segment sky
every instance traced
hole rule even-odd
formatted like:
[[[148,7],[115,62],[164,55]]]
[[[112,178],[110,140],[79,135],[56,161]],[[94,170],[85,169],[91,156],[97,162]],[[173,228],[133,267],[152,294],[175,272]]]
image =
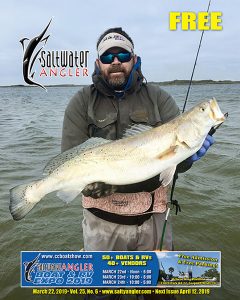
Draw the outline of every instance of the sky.
[[[0,13],[1,37],[0,58],[0,85],[25,84],[23,79],[22,68],[23,50],[19,40],[25,37],[32,38],[39,34],[46,26],[51,18],[54,18],[48,30],[49,38],[44,49],[51,50],[89,50],[89,76],[84,77],[46,78],[38,77],[38,81],[43,84],[90,84],[96,56],[96,42],[101,33],[111,27],[122,27],[133,39],[135,46],[135,53],[142,58],[142,72],[148,81],[164,81],[190,78],[201,34],[201,31],[182,31],[180,27],[175,31],[169,30],[169,13],[173,11],[191,11],[196,13],[207,10],[208,0],[147,0],[96,1],[90,0],[86,1],[74,0],[63,1],[31,0],[20,1],[14,0],[9,0],[2,3]],[[240,62],[239,55],[240,43],[239,0],[211,0],[210,11],[222,11],[222,31],[205,31],[199,57],[194,76],[195,80],[205,79],[220,80],[240,80]]]

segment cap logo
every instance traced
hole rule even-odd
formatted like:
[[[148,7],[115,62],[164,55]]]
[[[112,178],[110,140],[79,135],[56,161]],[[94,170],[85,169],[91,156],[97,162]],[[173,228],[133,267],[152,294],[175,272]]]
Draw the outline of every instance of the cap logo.
[[[103,38],[99,44],[98,49],[98,54],[101,55],[106,51],[111,48],[114,47],[119,47],[124,49],[128,51],[133,53],[133,44],[125,37],[119,33],[109,33]]]

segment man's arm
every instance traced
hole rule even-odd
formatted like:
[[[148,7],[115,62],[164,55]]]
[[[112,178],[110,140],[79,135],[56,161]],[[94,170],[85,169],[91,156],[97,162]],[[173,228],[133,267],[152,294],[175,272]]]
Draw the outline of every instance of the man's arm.
[[[160,115],[161,119],[163,124],[168,122],[180,115],[180,111],[178,106],[177,105],[172,96],[165,91],[161,89],[159,89],[159,92],[157,102]]]
[[[80,144],[87,140],[89,138],[88,133],[87,111],[87,107],[84,100],[84,95],[83,91],[78,91],[80,92],[76,93],[70,101],[65,111],[64,119],[63,123],[62,136],[61,151],[63,152]]]
[[[159,175],[156,176],[145,181],[133,184],[125,185],[119,186],[121,185],[112,185],[106,184],[102,182],[96,182],[92,184],[87,185],[83,191],[82,192],[84,196],[89,196],[96,199],[102,197],[108,196],[114,193],[130,193],[147,192],[151,192],[158,188],[160,185],[159,179]]]

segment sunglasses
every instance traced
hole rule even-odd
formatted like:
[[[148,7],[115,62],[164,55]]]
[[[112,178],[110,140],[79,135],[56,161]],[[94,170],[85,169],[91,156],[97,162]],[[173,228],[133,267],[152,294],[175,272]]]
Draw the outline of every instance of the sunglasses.
[[[128,52],[122,53],[123,52],[114,54],[111,53],[103,55],[100,56],[100,61],[104,64],[111,64],[114,60],[116,56],[118,60],[118,61],[122,63],[129,62],[131,60],[132,56],[132,54]]]

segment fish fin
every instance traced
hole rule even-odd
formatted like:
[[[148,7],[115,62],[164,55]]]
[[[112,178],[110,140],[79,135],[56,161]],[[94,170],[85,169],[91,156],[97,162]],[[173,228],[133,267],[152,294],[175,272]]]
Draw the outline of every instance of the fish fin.
[[[179,143],[186,147],[186,146],[190,148],[194,148],[198,146],[199,146],[199,132],[195,126],[193,126],[193,124],[189,122],[182,124],[178,127],[177,134],[177,139],[178,143]],[[189,131],[189,128],[191,128],[191,131]]]
[[[64,202],[68,203],[75,199],[81,192],[81,190],[74,190],[67,189],[63,190],[59,190],[57,193],[57,197],[58,197],[64,201]]]
[[[89,139],[83,143],[64,152],[56,156],[51,160],[48,163],[45,167],[43,171],[43,175],[49,175],[56,169],[65,162],[70,160],[77,156],[81,153],[87,150],[100,145],[110,142],[110,140],[103,139],[103,138],[94,137]]]
[[[176,152],[179,147],[180,146],[176,145],[174,146],[170,146],[170,148],[166,150],[165,151],[160,153],[157,158],[161,160],[169,159],[169,158],[173,157],[176,153]]]
[[[164,187],[170,184],[173,179],[174,174],[176,169],[176,165],[173,166],[168,168],[162,172],[161,172],[159,180]]]
[[[32,210],[35,205],[41,200],[39,199],[34,199],[34,201],[30,201],[33,199],[28,199],[26,195],[26,191],[34,182],[33,183],[20,185],[15,187],[10,190],[10,204],[9,208],[12,216],[14,220],[20,220],[26,216],[30,210]]]
[[[133,125],[129,128],[127,128],[123,135],[123,137],[128,137],[133,136],[140,133],[144,132],[153,128],[149,125],[139,124],[135,124]]]
[[[178,138],[178,136],[176,140],[176,145],[181,146],[181,147],[190,149],[192,147],[188,147],[190,146],[184,141],[180,141]]]

